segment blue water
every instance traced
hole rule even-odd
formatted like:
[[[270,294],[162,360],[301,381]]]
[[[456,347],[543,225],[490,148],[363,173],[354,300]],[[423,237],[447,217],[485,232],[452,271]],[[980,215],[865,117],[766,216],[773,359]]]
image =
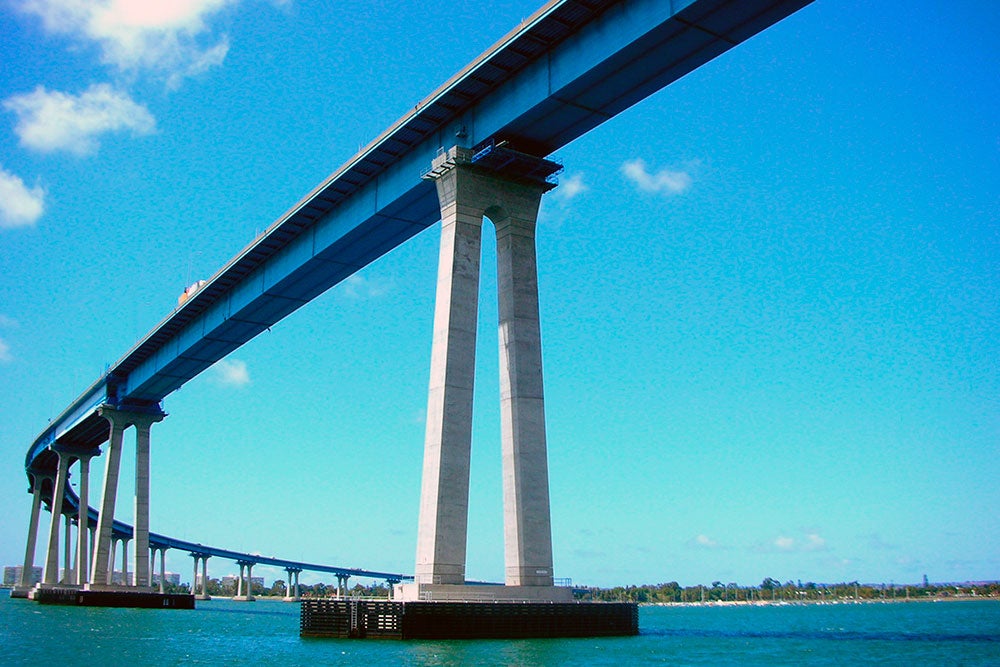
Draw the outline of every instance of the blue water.
[[[56,607],[7,598],[6,591],[0,591],[0,665],[69,665],[302,665],[306,664],[367,665],[627,665],[644,663],[694,665],[1000,665],[1000,601],[932,602],[886,604],[738,607],[649,607],[640,609],[640,636],[621,638],[499,641],[394,641],[301,639],[298,635],[298,604],[275,602],[236,603],[225,599],[199,603],[195,611]]]

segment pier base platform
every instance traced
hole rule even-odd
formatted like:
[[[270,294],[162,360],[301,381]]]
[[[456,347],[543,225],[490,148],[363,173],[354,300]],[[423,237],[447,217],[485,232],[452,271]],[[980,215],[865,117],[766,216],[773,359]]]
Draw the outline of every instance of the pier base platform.
[[[45,588],[32,591],[31,599],[41,604],[99,607],[115,607],[165,609],[195,609],[194,596],[186,594],[166,594],[138,591],[90,591],[77,588]]]
[[[636,603],[550,602],[436,602],[375,600],[303,600],[300,613],[300,637],[411,639],[537,638],[615,636],[638,635],[638,609]]]

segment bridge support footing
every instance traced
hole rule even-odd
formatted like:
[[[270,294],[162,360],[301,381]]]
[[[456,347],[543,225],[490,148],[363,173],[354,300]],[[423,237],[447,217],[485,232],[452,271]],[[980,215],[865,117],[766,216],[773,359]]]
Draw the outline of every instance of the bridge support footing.
[[[629,636],[638,634],[638,609],[635,603],[565,602],[429,602],[413,601],[308,599],[302,601],[300,616],[300,637],[399,639],[548,638],[563,637]]]
[[[152,592],[132,591],[91,591],[74,588],[53,588],[34,589],[32,596],[33,600],[41,604],[99,607],[143,608],[158,609],[195,609],[194,596],[186,594],[164,594]]]

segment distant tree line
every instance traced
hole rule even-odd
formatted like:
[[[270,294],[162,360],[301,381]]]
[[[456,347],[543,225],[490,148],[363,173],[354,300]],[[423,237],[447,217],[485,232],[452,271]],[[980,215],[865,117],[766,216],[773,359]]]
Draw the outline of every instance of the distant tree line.
[[[951,584],[929,584],[907,585],[885,584],[861,584],[855,581],[830,584],[788,581],[784,583],[767,577],[760,585],[750,586],[715,581],[708,585],[682,586],[675,582],[652,585],[577,589],[576,599],[598,601],[625,601],[641,603],[684,603],[780,601],[791,602],[799,601],[876,600],[927,598],[984,597],[1000,598],[1000,582]]]

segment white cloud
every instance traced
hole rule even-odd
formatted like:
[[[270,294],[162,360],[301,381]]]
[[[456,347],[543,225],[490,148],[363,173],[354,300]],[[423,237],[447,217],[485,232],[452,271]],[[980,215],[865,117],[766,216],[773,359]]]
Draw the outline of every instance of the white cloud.
[[[13,358],[10,352],[10,348],[8,344],[4,339],[0,338],[0,363],[7,363],[12,362]]]
[[[774,546],[780,551],[792,551],[795,547],[795,538],[784,536],[779,536],[773,542]]]
[[[625,176],[631,181],[636,184],[639,189],[646,192],[673,195],[681,194],[689,189],[693,182],[691,175],[685,171],[677,171],[664,169],[652,175],[648,170],[645,161],[639,158],[624,163],[621,168]]]
[[[224,359],[217,362],[213,367],[216,381],[221,384],[228,386],[239,387],[243,387],[250,384],[250,378],[246,363],[244,361],[236,359]]]
[[[564,201],[569,201],[590,189],[584,182],[582,174],[578,173],[565,179],[561,180],[559,186],[554,190],[553,195]]]
[[[109,132],[129,130],[134,134],[150,134],[155,128],[155,120],[147,109],[133,100],[127,93],[113,90],[108,84],[94,84],[79,96],[57,91],[49,91],[40,85],[31,93],[14,96],[4,101],[4,107],[18,115],[18,121],[15,130],[23,146],[45,152],[65,150],[81,156],[92,153],[98,148],[98,135]]]
[[[826,540],[817,534],[810,534],[806,536],[806,540],[802,547],[803,551],[824,551],[827,549]]]
[[[688,542],[689,546],[707,549],[715,549],[720,547],[720,544],[715,540],[704,534],[700,534]]]
[[[16,320],[0,313],[0,327],[5,328],[16,328],[20,326],[20,323]]]
[[[30,189],[26,186],[21,178],[7,171],[0,167],[0,229],[20,227],[33,225],[42,214],[44,210],[44,190],[38,185]]]
[[[354,274],[343,280],[343,294],[349,298],[354,299],[374,298],[386,294],[389,290],[391,285],[388,282],[379,280],[371,280],[358,274]]]
[[[103,61],[125,71],[144,69],[176,75],[184,73],[195,74],[221,62],[229,48],[225,36],[213,44],[204,44],[210,31],[205,19],[238,0],[25,0],[20,4],[24,10],[40,17],[47,31],[94,42],[101,47]]]
[[[759,552],[781,552],[785,553],[818,552],[829,550],[825,539],[816,533],[808,533],[797,537],[784,535],[780,535],[770,542],[757,546],[753,550]]]

